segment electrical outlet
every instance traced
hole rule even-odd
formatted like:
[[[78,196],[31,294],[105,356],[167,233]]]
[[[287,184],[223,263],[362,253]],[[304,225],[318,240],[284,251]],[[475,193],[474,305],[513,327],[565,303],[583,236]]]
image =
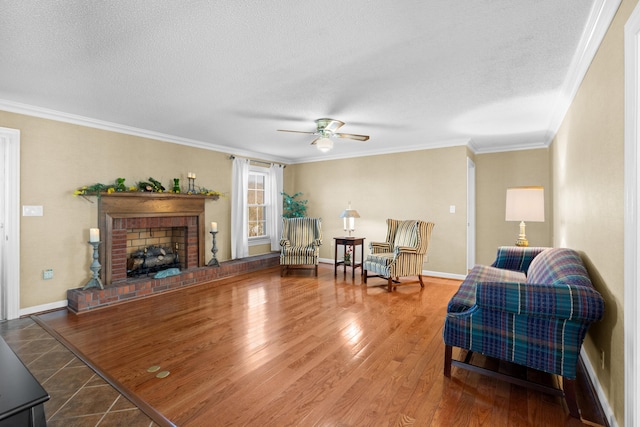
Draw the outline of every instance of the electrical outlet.
[[[43,279],[46,280],[53,279],[54,275],[53,269],[46,269],[44,270],[43,271]]]

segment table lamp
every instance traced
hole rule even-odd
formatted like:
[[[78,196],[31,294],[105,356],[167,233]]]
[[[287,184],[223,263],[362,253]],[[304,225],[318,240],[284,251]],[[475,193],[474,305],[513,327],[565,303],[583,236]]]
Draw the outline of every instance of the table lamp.
[[[355,228],[355,218],[359,218],[360,216],[357,211],[351,208],[350,201],[348,207],[341,213],[340,218],[343,218],[344,226],[344,231],[347,231],[349,236],[350,237]]]
[[[507,189],[506,198],[506,208],[505,221],[520,221],[520,233],[516,242],[516,246],[528,246],[528,241],[525,232],[525,221],[544,222],[544,188],[540,186],[530,186],[526,187],[515,187]]]

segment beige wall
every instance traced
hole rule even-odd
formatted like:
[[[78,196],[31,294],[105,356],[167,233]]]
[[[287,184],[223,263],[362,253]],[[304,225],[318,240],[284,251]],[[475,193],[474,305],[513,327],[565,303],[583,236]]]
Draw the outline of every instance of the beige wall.
[[[553,218],[550,149],[539,149],[475,155],[476,173],[476,219],[477,223],[476,242],[476,264],[489,264],[494,261],[497,247],[505,245],[513,245],[518,237],[519,231],[519,222],[505,222],[506,189],[510,187],[525,186],[543,186],[545,191],[545,222],[526,222],[526,233],[530,246],[552,246],[552,232]]]
[[[73,197],[75,188],[100,182],[111,185],[117,177],[124,177],[128,186],[152,177],[167,185],[178,177],[185,184],[187,171],[197,173],[196,184],[230,194],[231,164],[226,154],[59,122],[0,111],[0,126],[21,130],[21,205],[43,205],[43,217],[21,217],[21,261],[20,308],[26,308],[66,300],[66,289],[84,286],[91,276],[89,269],[92,251],[87,243],[89,228],[97,226],[97,204],[95,198]],[[205,224],[215,220],[219,223],[218,246],[218,259],[223,260],[230,259],[230,197],[224,197],[217,201],[205,201]],[[42,269],[54,269],[54,279],[42,280]],[[211,241],[206,241],[205,259],[210,259]]]
[[[386,234],[386,218],[419,219],[435,222],[427,261],[424,265],[425,270],[456,274],[466,274],[466,147],[456,147],[293,165],[286,168],[291,172],[290,192],[303,192],[303,199],[308,199],[308,215],[323,218],[324,241],[320,254],[321,258],[333,260],[333,237],[344,235],[342,221],[339,216],[349,203],[359,212],[361,218],[357,219],[355,235],[366,238],[365,245],[372,241],[384,241]],[[450,204],[457,206],[454,214],[449,213]]]
[[[624,151],[624,52],[623,27],[638,0],[624,0],[587,74],[553,143],[553,177],[555,189],[554,245],[573,247],[582,252],[595,285],[605,299],[605,319],[591,327],[584,346],[620,426],[624,425],[624,299],[623,249],[624,227],[623,223]],[[600,353],[604,351],[604,368],[600,367]]]

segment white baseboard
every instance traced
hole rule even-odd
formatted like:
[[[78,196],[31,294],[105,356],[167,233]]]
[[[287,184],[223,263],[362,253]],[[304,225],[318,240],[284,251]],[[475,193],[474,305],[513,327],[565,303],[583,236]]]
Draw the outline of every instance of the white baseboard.
[[[460,280],[464,280],[466,276],[465,274],[457,274],[442,272],[423,270],[422,274],[426,276],[430,276],[435,277],[453,279]],[[319,258],[319,262],[324,263],[331,264],[331,265],[335,264],[335,259]]]
[[[435,277],[453,279],[459,280],[463,280],[467,277],[466,276],[465,274],[457,274],[433,271],[423,270],[423,275],[425,275]]]
[[[580,356],[582,360],[586,370],[586,372],[589,377],[597,395],[597,397],[604,412],[606,418],[610,427],[618,427],[615,416],[613,411],[595,374],[595,371],[583,347],[581,349]]]
[[[66,300],[62,300],[56,302],[20,309],[19,313],[20,317],[48,311],[67,307],[68,301]]]

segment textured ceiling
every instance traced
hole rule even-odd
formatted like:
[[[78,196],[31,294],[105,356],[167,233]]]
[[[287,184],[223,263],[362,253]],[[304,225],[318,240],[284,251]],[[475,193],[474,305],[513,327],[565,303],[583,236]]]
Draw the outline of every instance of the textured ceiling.
[[[468,1],[318,0],[152,1],[110,0],[20,1],[0,0],[0,109],[64,119],[252,157],[285,162],[299,162],[465,144],[480,152],[547,146],[600,40],[592,34],[607,26],[620,0],[498,0]],[[337,139],[333,150],[325,154],[310,146],[313,135],[276,132],[280,129],[314,131],[314,120],[325,116],[346,122],[340,132],[371,135],[367,143]]]

